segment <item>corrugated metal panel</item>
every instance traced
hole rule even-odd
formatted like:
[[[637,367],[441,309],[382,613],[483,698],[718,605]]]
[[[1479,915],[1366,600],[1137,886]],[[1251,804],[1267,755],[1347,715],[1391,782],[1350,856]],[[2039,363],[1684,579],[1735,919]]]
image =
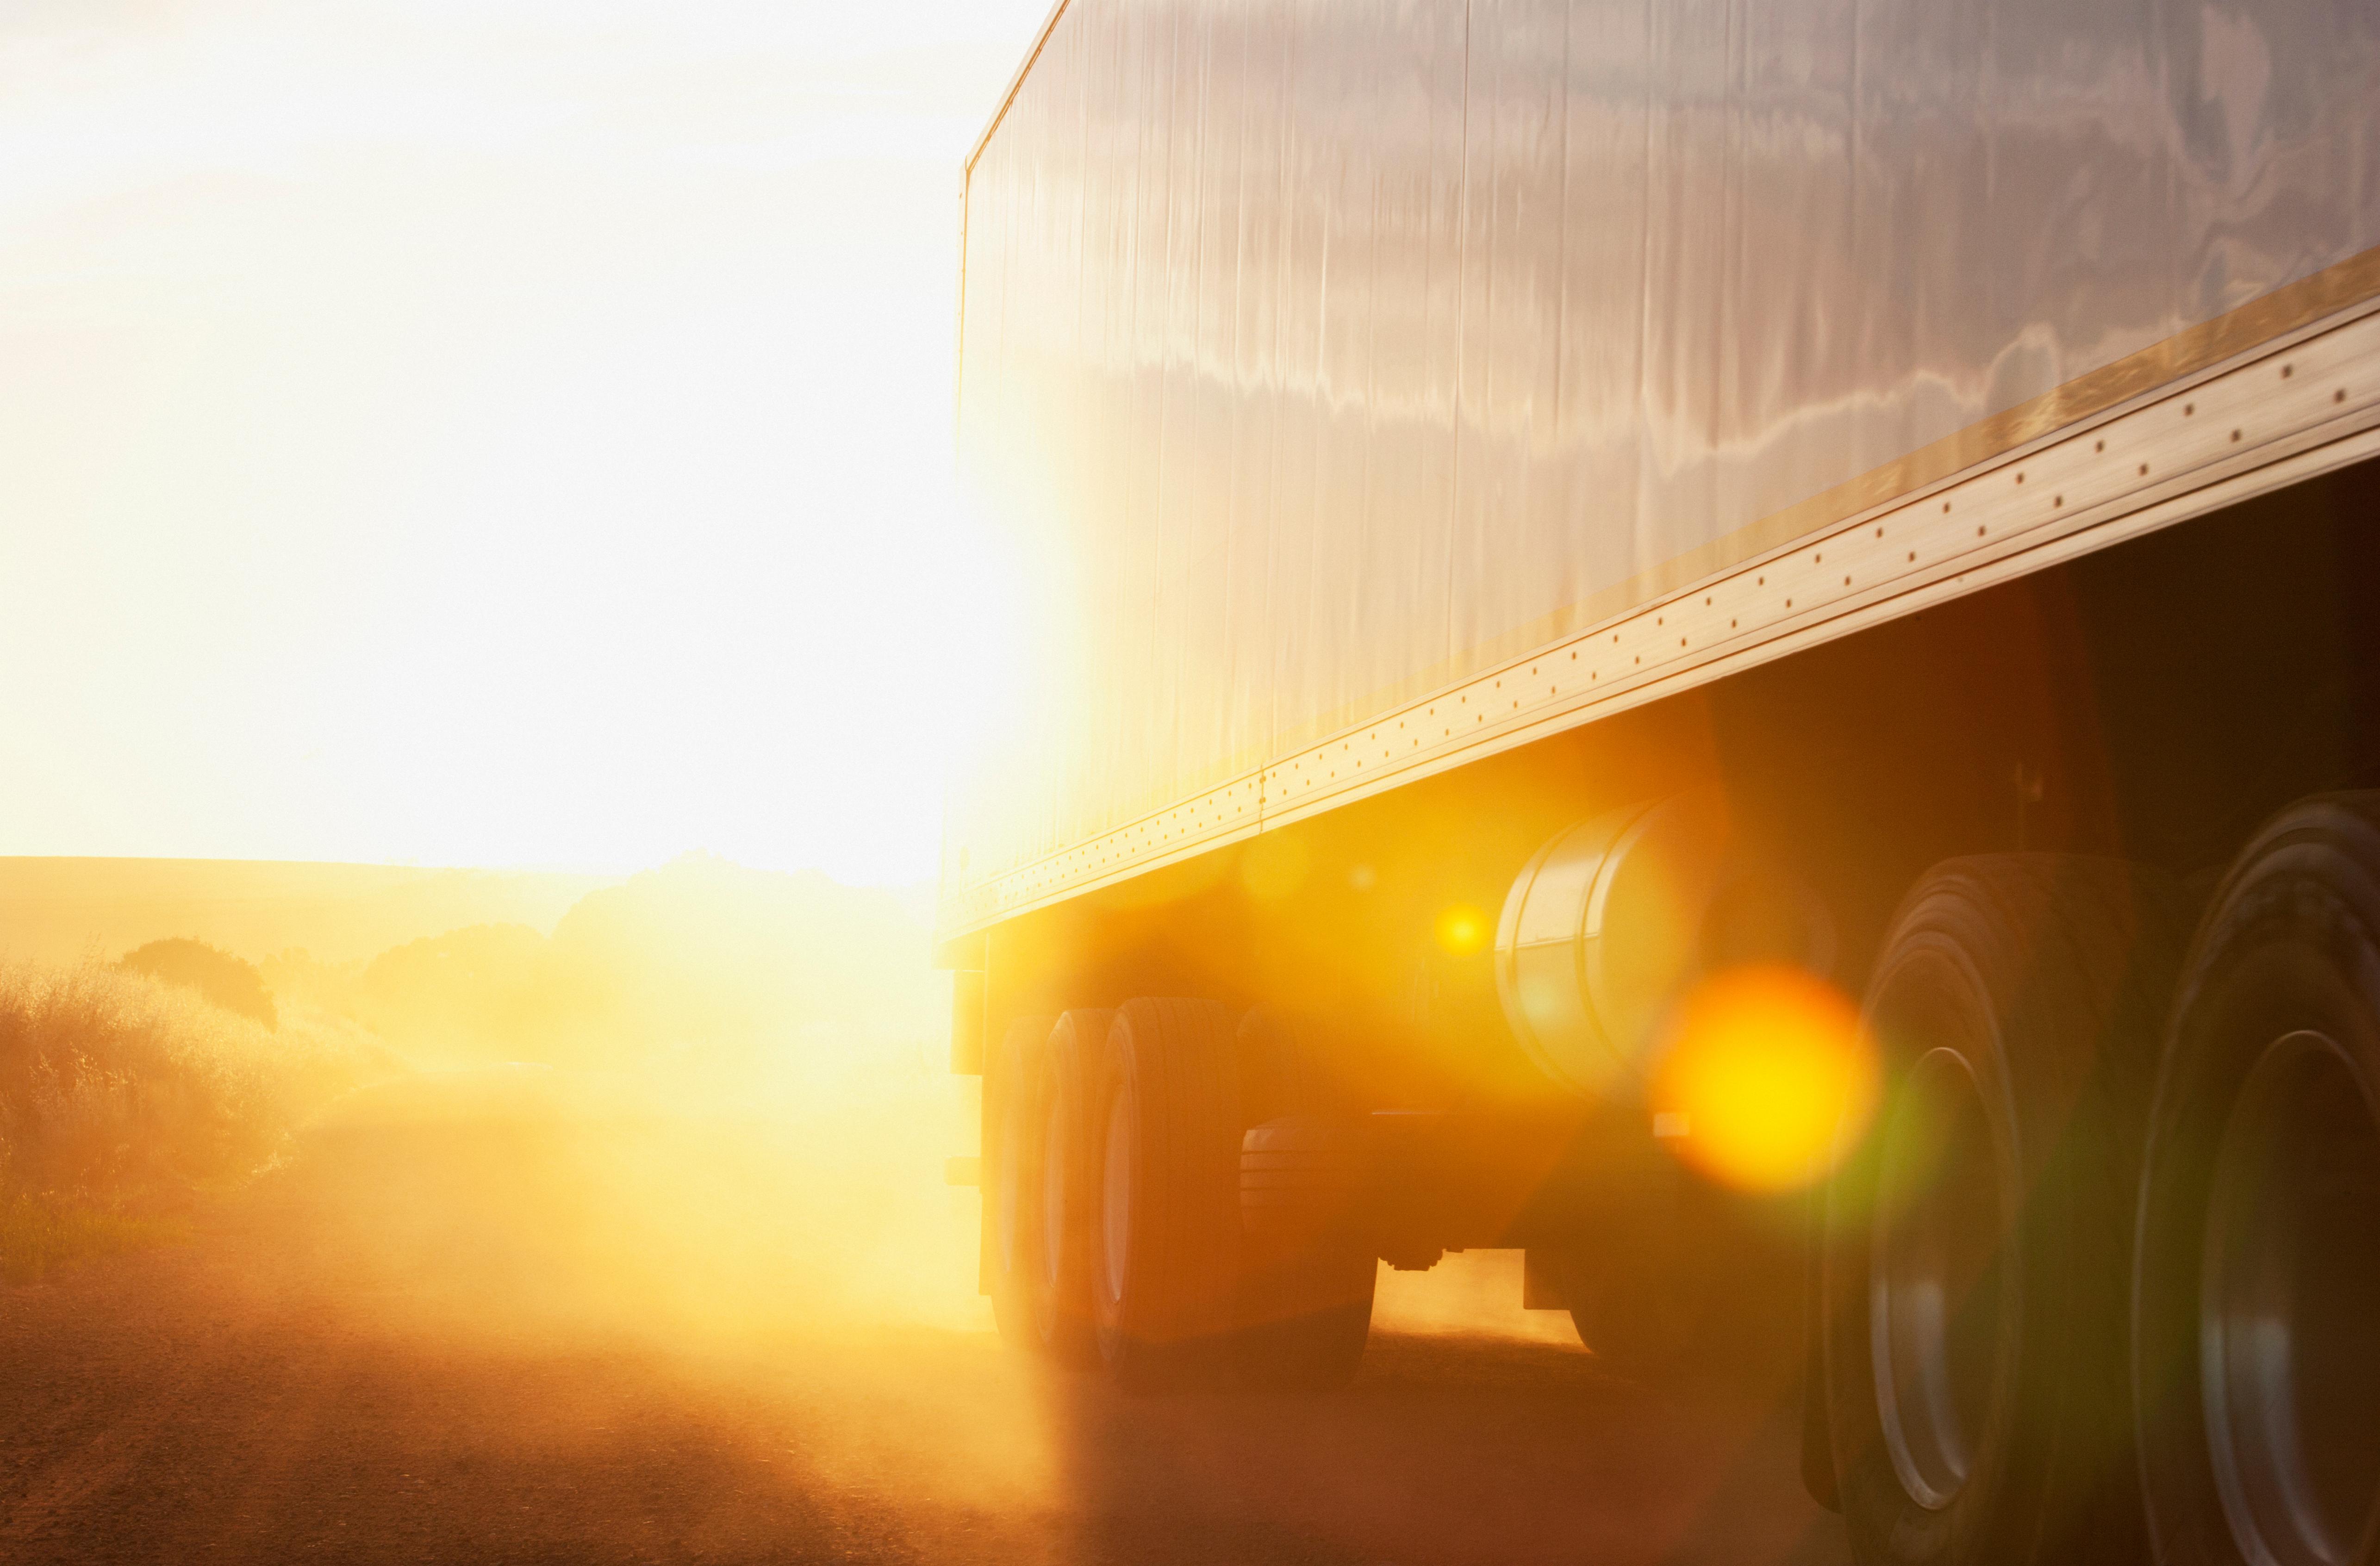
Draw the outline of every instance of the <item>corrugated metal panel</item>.
[[[1300,0],[1073,0],[969,168],[961,441],[970,480],[1032,562],[1039,659],[1034,707],[953,803],[944,878],[947,933],[1001,908],[1103,839],[1223,799],[1309,747],[1932,482],[2233,351],[2289,286],[2351,304],[2380,228],[2380,15],[2367,7],[1958,0],[1633,3],[1529,0],[1359,7]]]

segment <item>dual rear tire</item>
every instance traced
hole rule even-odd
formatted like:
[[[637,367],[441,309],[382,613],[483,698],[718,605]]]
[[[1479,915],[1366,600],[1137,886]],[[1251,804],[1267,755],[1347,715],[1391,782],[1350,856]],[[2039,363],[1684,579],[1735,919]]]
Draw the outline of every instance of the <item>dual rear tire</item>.
[[[2228,879],[2202,930],[2177,1004],[2151,1120],[2134,1257],[2135,1380],[2147,1529],[2161,1566],[2346,1566],[2380,1560],[2380,795],[2307,800],[2265,829]]]
[[[1108,1037],[1094,1097],[1096,1161],[1087,1172],[1097,1235],[1089,1296],[1100,1359],[1119,1384],[1132,1390],[1160,1390],[1200,1380],[1218,1369],[1231,1327],[1239,1250],[1238,1151],[1241,1135],[1237,1075],[1229,1015],[1215,1002],[1192,1000],[1135,1000],[1119,1010]]]
[[[1248,1126],[1310,1077],[1264,1013],[1242,1027],[1215,1002],[1150,998],[1113,1010],[1067,1012],[1037,1047],[1030,1018],[1014,1027],[1000,1063],[1011,1076],[997,1092],[1004,1130],[987,1218],[995,1227],[996,1295],[1004,1333],[1066,1362],[1100,1365],[1121,1387],[1141,1392],[1222,1383],[1308,1390],[1340,1383],[1354,1372],[1368,1328],[1374,1251],[1347,1219],[1361,1182],[1360,1147],[1342,1116],[1288,1116]]]
[[[2047,1560],[2123,1561],[2135,1554],[2121,1270],[2155,1030],[2180,943],[2167,892],[2128,866],[2052,855],[1954,860],[1932,871],[1903,904],[1871,983],[1866,1022],[1885,1068],[1883,1109],[1829,1189],[1819,1300],[1827,1462],[1860,1560],[1896,1566],[2011,1566]]]
[[[1056,1017],[1028,1016],[1010,1024],[988,1077],[990,1177],[985,1216],[990,1244],[989,1280],[998,1326],[1009,1343],[1069,1363],[1085,1363],[1094,1347],[1086,1281],[1092,1258],[1083,1194],[1088,1148],[1089,1082],[1111,1013],[1079,1009]]]
[[[2261,832],[2220,887],[2182,963],[2168,892],[2135,871],[2105,863],[2024,856],[1951,862],[1930,875],[1905,903],[1873,980],[1866,1014],[1888,1069],[1884,1109],[1831,1184],[1823,1239],[1810,1471],[1831,1485],[1862,1561],[1903,1566],[2065,1560],[2189,1566],[2372,1566],[2380,1561],[2380,795],[2307,800]]]

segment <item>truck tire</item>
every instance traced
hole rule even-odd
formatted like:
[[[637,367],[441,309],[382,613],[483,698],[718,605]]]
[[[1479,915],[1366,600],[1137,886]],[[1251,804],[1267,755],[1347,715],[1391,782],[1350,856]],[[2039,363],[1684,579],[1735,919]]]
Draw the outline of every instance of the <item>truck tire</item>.
[[[1040,1145],[1038,1270],[1033,1290],[1035,1334],[1042,1348],[1062,1364],[1086,1366],[1096,1358],[1090,1311],[1096,1162],[1089,1108],[1102,1067],[1111,1011],[1076,1008],[1062,1014],[1050,1032],[1036,1100]]]
[[[1222,1371],[1236,1289],[1240,1231],[1238,1161],[1241,1135],[1234,1033],[1226,1010],[1210,1001],[1140,999],[1115,1012],[1090,1104],[1097,1193],[1090,1299],[1099,1353],[1118,1384],[1134,1392],[1167,1390],[1213,1379]]]
[[[1238,1164],[1243,1249],[1235,1355],[1242,1384],[1261,1390],[1318,1390],[1342,1385],[1354,1376],[1366,1348],[1378,1270],[1374,1244],[1362,1223],[1361,1205],[1369,1184],[1370,1163],[1364,1128],[1345,1116],[1278,1117],[1244,1133]]]
[[[1709,1362],[1716,1347],[1709,1341],[1713,1283],[1712,1258],[1696,1254],[1695,1235],[1682,1227],[1675,1243],[1647,1232],[1625,1253],[1585,1258],[1567,1271],[1565,1285],[1573,1329],[1599,1366],[1620,1378],[1648,1387],[1674,1388],[1693,1380],[1696,1373],[1716,1374],[1721,1367]]]
[[[1278,1008],[1260,1004],[1242,1017],[1237,1032],[1241,1110],[1240,1194],[1243,1249],[1234,1351],[1241,1384],[1258,1390],[1312,1391],[1342,1385],[1354,1374],[1366,1343],[1378,1265],[1376,1242],[1362,1222],[1373,1169],[1366,1126],[1327,1069],[1309,1030]]]
[[[1011,1021],[993,1050],[985,1077],[984,1199],[985,1281],[1002,1339],[1013,1347],[1038,1348],[1030,1281],[1038,1266],[1038,1240],[1032,1229],[1039,1213],[1040,1154],[1039,1117],[1033,1110],[1053,1018],[1038,1014]]]
[[[2156,1560],[2168,1566],[2329,1566],[2380,1559],[2380,793],[2305,800],[2265,828],[2234,864],[2200,929],[2167,1036],[2149,1130],[2134,1263],[2134,1388],[2148,1524]]]
[[[2052,855],[2010,855],[1952,860],[1932,869],[1903,902],[1876,967],[1864,1016],[1884,1062],[1885,1096],[1876,1122],[1828,1189],[1821,1275],[1823,1373],[1834,1480],[1856,1558],[1874,1566],[2018,1566],[2046,1560],[2127,1562],[2142,1549],[2125,1387],[2124,1248],[2154,1044],[2176,963],[2180,922],[2162,880],[2120,863]]]

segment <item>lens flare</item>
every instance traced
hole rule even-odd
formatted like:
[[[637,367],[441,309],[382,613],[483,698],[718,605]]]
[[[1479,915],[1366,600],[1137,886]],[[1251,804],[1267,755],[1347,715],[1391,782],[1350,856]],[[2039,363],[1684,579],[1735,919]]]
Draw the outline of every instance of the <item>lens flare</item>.
[[[1876,1058],[1852,1002],[1826,981],[1791,965],[1758,964],[1727,970],[1704,980],[1686,999],[1654,1084],[1653,1106],[1658,1122],[1670,1130],[1663,1143],[1714,1179],[1747,1191],[1782,1191],[1807,1184],[1826,1173],[1839,1147],[1847,1145],[1873,1111],[1878,1090]]]
[[[1451,905],[1439,914],[1436,922],[1436,937],[1442,949],[1455,956],[1468,956],[1483,951],[1493,930],[1484,912],[1470,904]]]

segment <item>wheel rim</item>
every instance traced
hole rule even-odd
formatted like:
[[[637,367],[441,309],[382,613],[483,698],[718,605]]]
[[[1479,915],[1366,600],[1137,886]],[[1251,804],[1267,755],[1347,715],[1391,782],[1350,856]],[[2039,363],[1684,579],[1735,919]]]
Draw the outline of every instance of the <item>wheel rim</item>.
[[[2007,1228],[2003,1200],[2005,1160],[1994,1138],[1983,1092],[1966,1058],[1952,1049],[1935,1048],[1920,1057],[1909,1074],[1887,1126],[1880,1153],[1869,1316],[1874,1379],[1884,1443],[1904,1490],[1921,1506],[1940,1510],[1955,1499],[1969,1478],[1998,1369],[2003,1303],[1998,1251]]]
[[[2224,1130],[2214,1167],[2200,1288],[2201,1385],[2210,1454],[2219,1496],[2236,1541],[2253,1566],[2342,1566],[2369,1528],[2380,1486],[2380,1433],[2371,1412],[2380,1405],[2380,1356],[2371,1345],[2371,1323],[2380,1317],[2380,1119],[2347,1054],[2323,1034],[2298,1031],[2274,1041],[2252,1067]]]
[[[1120,1089],[1111,1099],[1104,1141],[1099,1287],[1111,1309],[1122,1305],[1128,1273],[1134,1175],[1129,1093]]]

